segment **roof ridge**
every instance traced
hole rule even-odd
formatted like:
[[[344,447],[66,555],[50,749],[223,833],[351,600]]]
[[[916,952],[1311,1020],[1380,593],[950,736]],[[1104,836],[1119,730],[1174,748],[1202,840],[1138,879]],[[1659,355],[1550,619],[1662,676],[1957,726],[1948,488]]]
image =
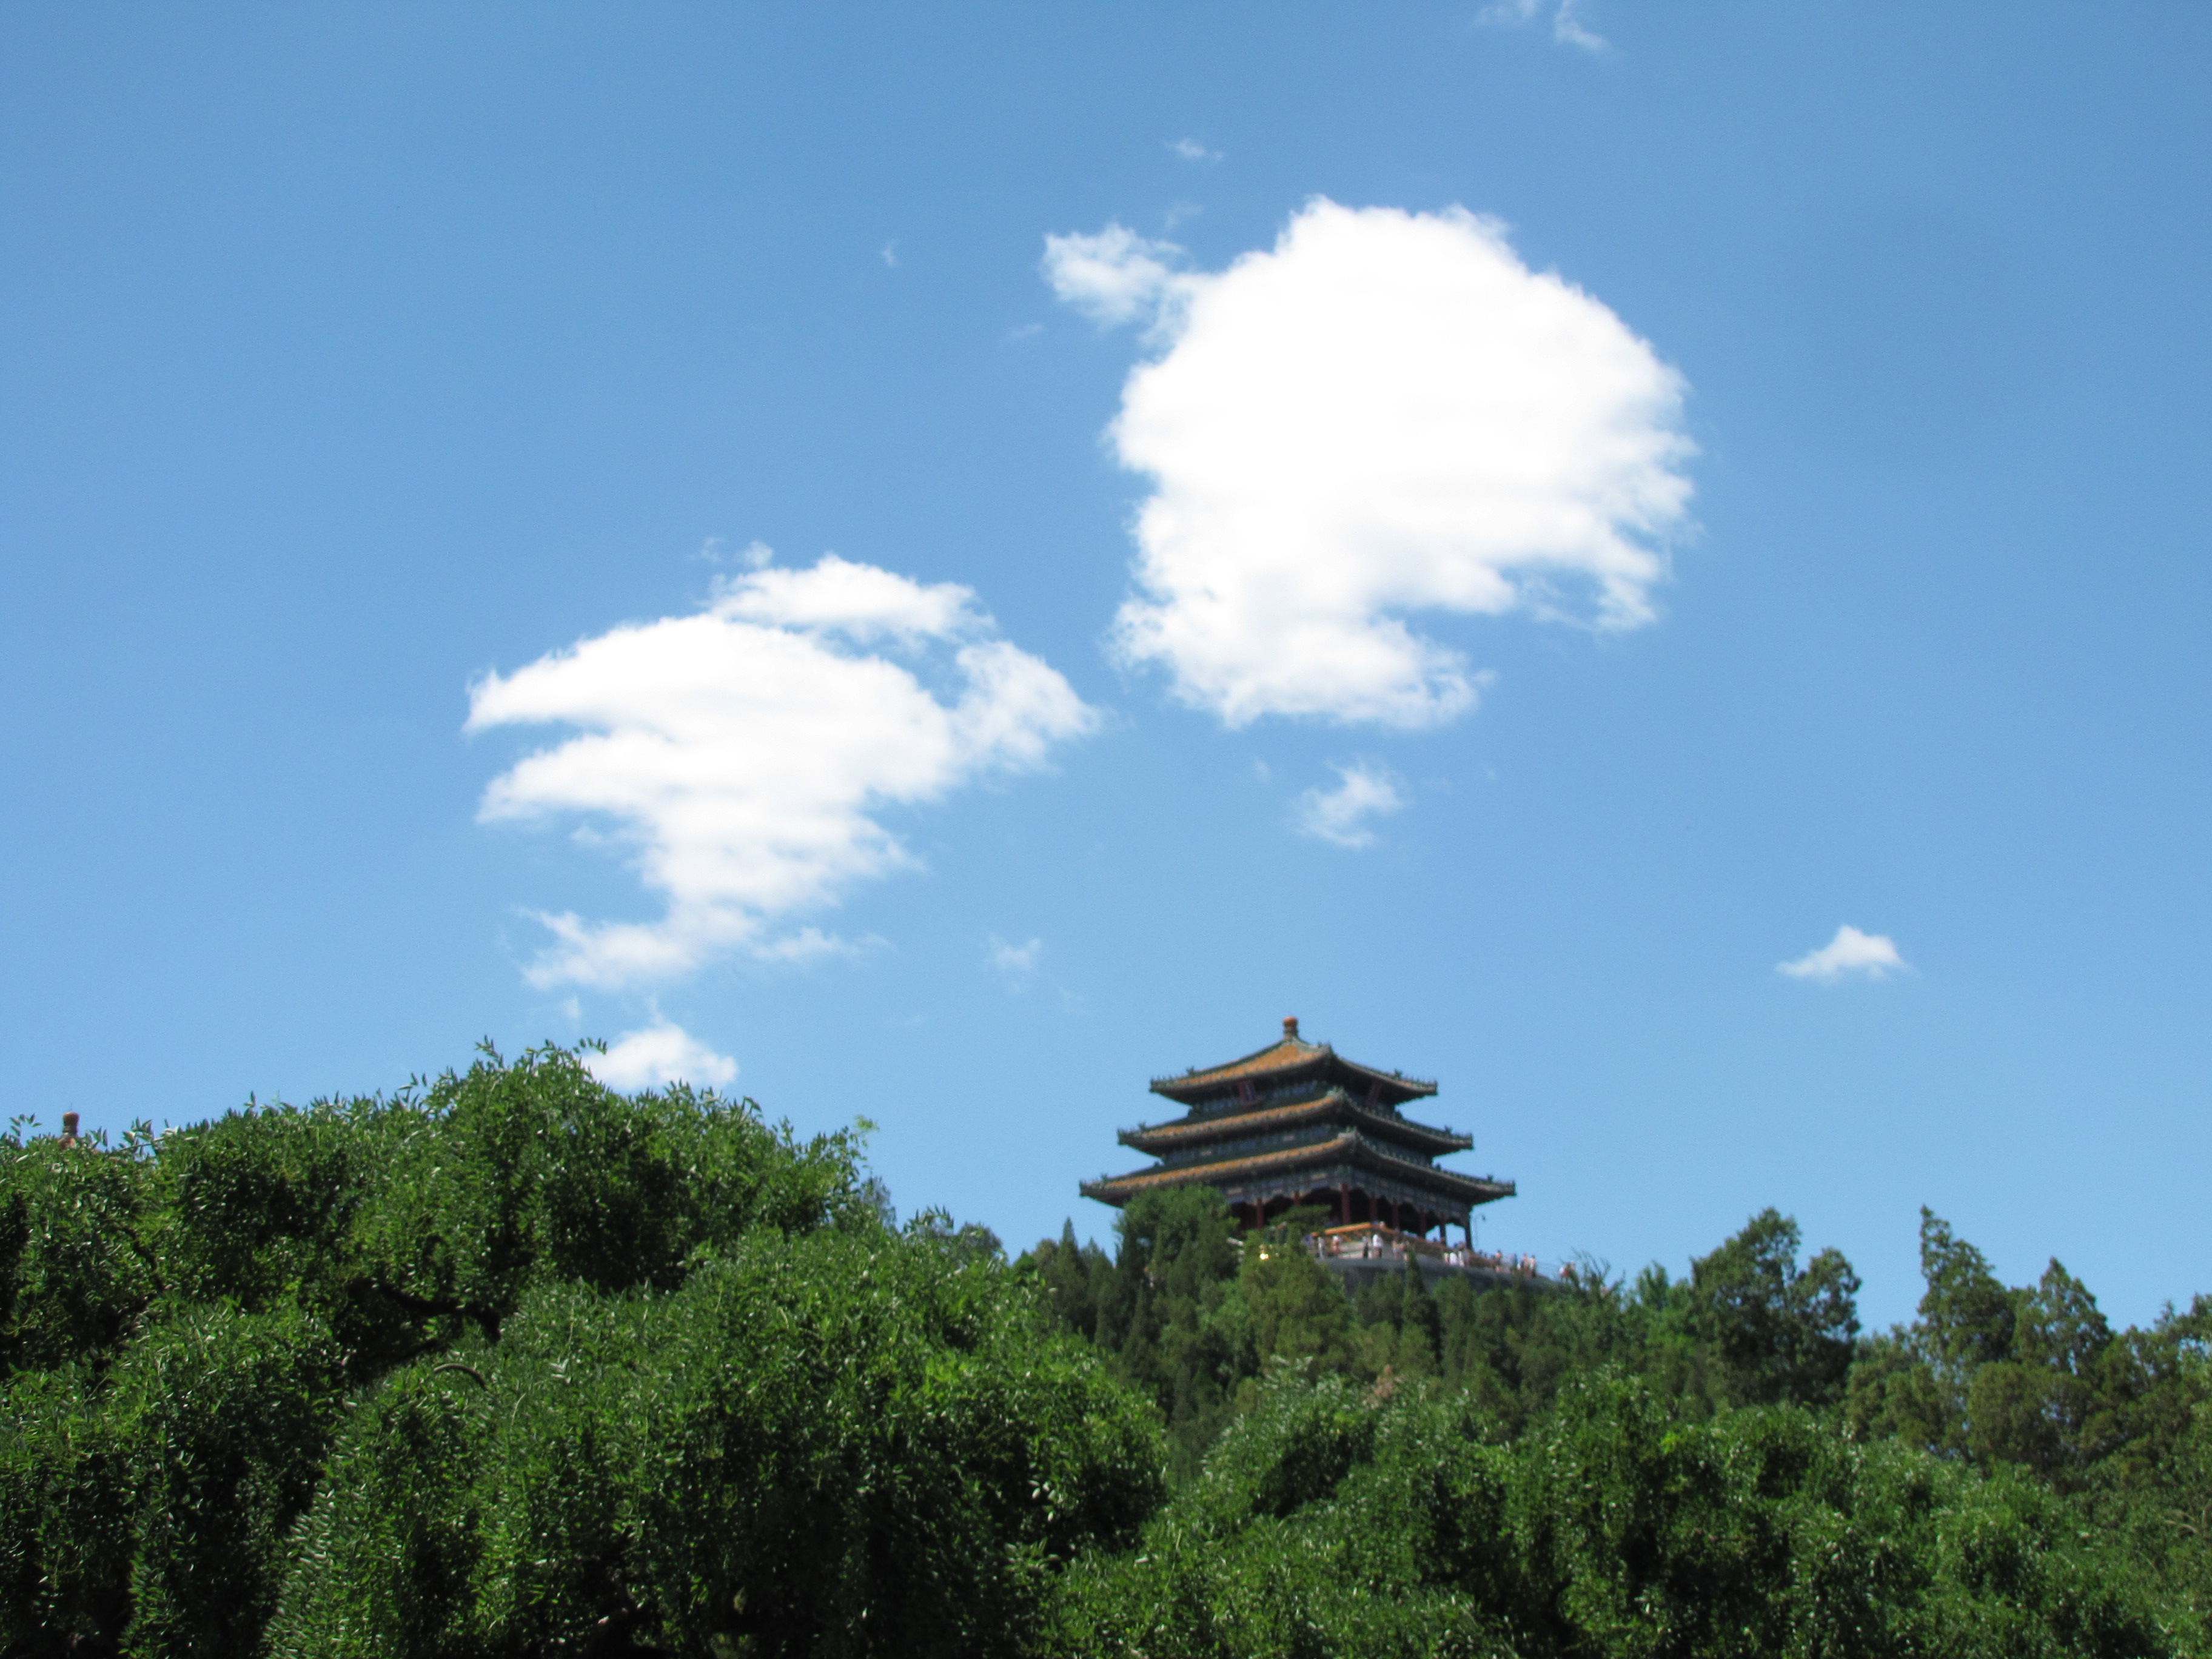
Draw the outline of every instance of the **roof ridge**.
[[[1181,1084],[1249,1064],[1282,1049],[1294,1049],[1304,1054],[1334,1053],[1333,1048],[1328,1044],[1310,1043],[1299,1038],[1284,1037],[1249,1054],[1209,1066],[1188,1067],[1182,1074],[1170,1073],[1151,1080],[1156,1083]]]
[[[1422,1139],[1468,1144],[1453,1150],[1471,1150],[1473,1137],[1447,1126],[1421,1122],[1382,1104],[1371,1105],[1334,1085],[1322,1092],[1304,1099],[1255,1108],[1249,1110],[1140,1124],[1117,1132],[1117,1138],[1130,1145],[1129,1137],[1158,1135],[1177,1138],[1205,1130],[1225,1139],[1244,1126],[1256,1127],[1301,1115],[1312,1115],[1337,1103],[1362,1120]]]
[[[1398,1069],[1387,1071],[1346,1058],[1329,1043],[1312,1043],[1287,1030],[1282,1038],[1258,1050],[1208,1066],[1187,1068],[1185,1073],[1152,1078],[1148,1090],[1173,1098],[1194,1090],[1243,1082],[1312,1064],[1331,1062],[1370,1082],[1408,1091],[1410,1097],[1437,1094],[1436,1081],[1413,1077]]]

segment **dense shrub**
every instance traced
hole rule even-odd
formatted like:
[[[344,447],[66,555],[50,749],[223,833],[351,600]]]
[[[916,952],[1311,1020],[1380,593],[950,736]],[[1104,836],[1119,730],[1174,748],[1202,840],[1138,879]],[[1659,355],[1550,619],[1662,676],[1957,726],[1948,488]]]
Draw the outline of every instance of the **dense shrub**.
[[[390,1377],[345,1426],[311,1516],[271,1644],[279,1655],[537,1653],[627,1644],[635,1634],[687,1652],[983,1654],[1020,1650],[1060,1564],[1079,1549],[1124,1543],[1158,1501],[1158,1434],[1142,1407],[1071,1345],[1039,1340],[1032,1312],[1005,1291],[1003,1267],[892,1237],[750,1237],[672,1291],[600,1296],[571,1282],[540,1285],[508,1319],[497,1345],[478,1342]]]
[[[1860,1337],[1853,1271],[1833,1250],[1802,1261],[1796,1224],[1767,1210],[1678,1279],[1654,1267],[1624,1285],[1591,1265],[1551,1288],[1390,1275],[1345,1298],[1279,1230],[1218,1248],[1212,1197],[1189,1190],[1145,1196],[1124,1211],[1114,1256],[1063,1235],[1025,1259],[1061,1317],[1166,1417],[1180,1492],[1134,1558],[1088,1562],[1064,1608],[1064,1650],[1173,1655],[1377,1651],[1553,1654],[2205,1652],[2212,1601],[2212,1301],[2139,1330],[2112,1331],[2086,1289],[2055,1261],[2034,1286],[2009,1288],[1937,1217],[1923,1218],[1926,1297],[1912,1326]]]
[[[803,1140],[711,1094],[616,1095],[550,1048],[379,1097],[251,1110],[112,1147],[13,1132],[0,1140],[0,1656],[748,1656],[988,1655],[1617,1656],[2205,1655],[2212,1589],[2212,1304],[2116,1333],[2063,1267],[2012,1288],[1936,1217],[1923,1224],[1928,1295],[1911,1327],[1859,1337],[1850,1267],[1767,1211],[1677,1280],[1654,1267],[1625,1286],[1595,1271],[1558,1290],[1387,1277],[1348,1298],[1299,1243],[1297,1218],[1241,1239],[1205,1192],[1154,1194],[1125,1211],[1113,1256],[1065,1236],[1010,1266],[988,1233],[932,1214],[898,1230],[850,1134]]]
[[[492,1654],[593,1651],[659,1644],[696,1654],[1011,1653],[1039,1626],[1062,1562],[1130,1536],[1159,1499],[1161,1452],[1154,1420],[1081,1344],[1060,1334],[989,1242],[930,1219],[896,1232],[848,1134],[800,1142],[744,1105],[681,1090],[626,1098],[599,1085],[574,1054],[551,1049],[480,1064],[396,1097],[248,1111],[115,1147],[10,1133],[0,1154],[0,1654]]]
[[[1092,1558],[1070,1579],[1054,1639],[1066,1655],[1142,1655],[1159,1659],[1316,1659],[1333,1655],[1504,1655],[1704,1659],[1705,1656],[2141,1656],[2187,1652],[2202,1634],[2091,1534],[2063,1498],[2013,1471],[1984,1474],[1894,1443],[1857,1444],[1802,1407],[1754,1407],[1687,1421],[1641,1383],[1611,1372],[1571,1382],[1538,1428],[1507,1443],[1465,1394],[1401,1389],[1385,1401],[1345,1381],[1284,1367],[1128,1556]]]

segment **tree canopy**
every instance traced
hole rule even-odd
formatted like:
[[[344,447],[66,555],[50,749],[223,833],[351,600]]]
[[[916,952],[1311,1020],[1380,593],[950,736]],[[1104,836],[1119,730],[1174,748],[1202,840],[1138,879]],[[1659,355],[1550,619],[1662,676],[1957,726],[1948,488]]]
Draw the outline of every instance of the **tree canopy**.
[[[1940,1218],[1923,1218],[1926,1295],[1911,1325],[1863,1334],[1850,1265],[1770,1209],[1675,1278],[1654,1267],[1626,1284],[1595,1269],[1559,1288],[1389,1275],[1348,1297],[1301,1243],[1302,1217],[1241,1237],[1213,1194],[1157,1192],[1122,1212],[1111,1254],[1063,1233],[1011,1262],[988,1232],[932,1212],[898,1226],[852,1132],[802,1139],[744,1103],[682,1089],[628,1097],[600,1086],[574,1054],[548,1048],[376,1097],[242,1110],[190,1128],[73,1142],[17,1124],[0,1142],[0,1656],[1146,1656],[1504,1655],[1563,1659],[1753,1655],[2204,1655],[2212,1652],[2212,1304],[2118,1332],[2057,1262],[2034,1285],[2009,1286]]]
[[[544,1049],[506,1063],[495,1056],[400,1096],[255,1110],[109,1148],[15,1133],[0,1146],[0,1650],[14,1653],[474,1655],[627,1651],[980,1654],[1028,1648],[1057,1563],[1130,1537],[1161,1496],[1158,1429],[1086,1347],[1041,1322],[994,1248],[930,1218],[890,1228],[849,1133],[799,1141],[744,1105],[681,1090],[629,1098],[598,1085],[573,1054]]]
[[[1551,1288],[1392,1274],[1346,1297],[1295,1238],[1300,1218],[1236,1243],[1213,1230],[1215,1195],[1188,1188],[1145,1194],[1120,1215],[1113,1255],[1062,1234],[1026,1258],[1060,1318],[1152,1400],[1165,1422],[1178,1490],[1132,1557],[1087,1558],[1063,1604],[1069,1653],[1960,1654],[2212,1652],[2212,1298],[2142,1330],[2112,1331],[2086,1288],[2054,1261],[2036,1285],[2008,1289],[1944,1221],[1923,1213],[1923,1299],[1914,1323],[1869,1338],[1859,1330],[1856,1273],[1832,1249],[1805,1256],[1797,1224],[1770,1208],[1676,1278],[1653,1266],[1624,1285],[1595,1267]]]

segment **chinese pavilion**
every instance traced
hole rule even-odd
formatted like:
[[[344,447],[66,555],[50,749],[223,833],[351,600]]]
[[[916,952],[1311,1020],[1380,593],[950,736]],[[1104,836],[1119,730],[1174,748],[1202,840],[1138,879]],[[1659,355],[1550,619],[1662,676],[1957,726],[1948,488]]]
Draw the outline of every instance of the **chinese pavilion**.
[[[1188,1109],[1176,1121],[1121,1131],[1119,1142],[1159,1159],[1155,1167],[1081,1184],[1083,1194],[1120,1208],[1142,1191],[1162,1186],[1206,1185],[1221,1191],[1243,1226],[1249,1229],[1297,1205],[1325,1205],[1341,1224],[1376,1224],[1420,1237],[1454,1223],[1468,1231],[1472,1207],[1514,1194],[1514,1183],[1435,1167],[1437,1157],[1471,1148],[1471,1137],[1407,1119],[1399,1109],[1407,1103],[1437,1093],[1437,1085],[1363,1066],[1340,1057],[1329,1045],[1305,1042],[1291,1017],[1277,1043],[1230,1063],[1152,1081],[1150,1091]]]

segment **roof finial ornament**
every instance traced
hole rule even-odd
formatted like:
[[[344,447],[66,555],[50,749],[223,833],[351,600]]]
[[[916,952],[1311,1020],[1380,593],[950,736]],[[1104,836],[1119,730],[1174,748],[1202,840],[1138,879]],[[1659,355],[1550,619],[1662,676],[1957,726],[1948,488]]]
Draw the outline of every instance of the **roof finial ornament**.
[[[1285,1017],[1282,1022],[1285,1039],[1291,1041],[1299,1041],[1299,1022],[1297,1016]]]

